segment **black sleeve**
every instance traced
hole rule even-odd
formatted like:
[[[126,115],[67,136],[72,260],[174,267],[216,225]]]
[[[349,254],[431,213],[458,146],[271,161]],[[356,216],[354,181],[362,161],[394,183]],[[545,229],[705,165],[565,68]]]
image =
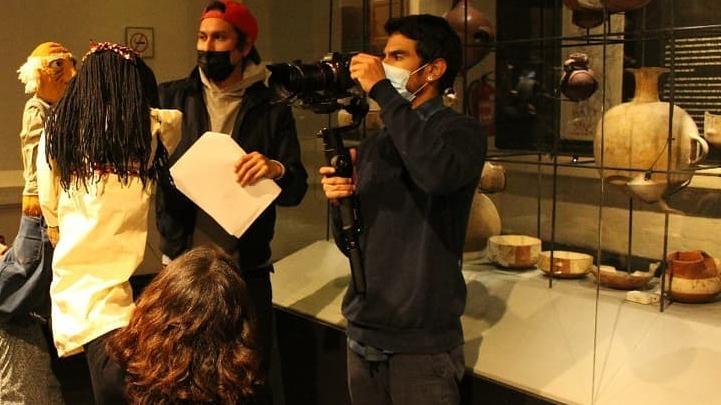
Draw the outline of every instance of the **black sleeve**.
[[[194,204],[173,185],[168,167],[163,173],[159,173],[159,177],[156,187],[155,194],[156,226],[161,237],[160,244],[160,249],[163,254],[173,259],[181,254],[190,247],[194,227],[196,211]],[[161,83],[158,88],[160,108],[176,109],[183,110],[182,93],[179,89],[181,81]],[[187,148],[187,134],[183,132],[180,143],[170,158],[169,167]]]
[[[399,95],[387,79],[379,82],[371,89],[370,96],[378,102],[381,108],[381,117],[410,177],[416,185],[429,194],[446,194],[457,190],[479,176],[485,156],[486,148],[486,137],[479,122],[468,117],[453,114],[442,120],[425,119],[418,110],[414,110],[409,102]]]
[[[286,106],[278,106],[279,109],[271,126],[273,143],[272,148],[274,155],[270,157],[282,163],[285,168],[285,172],[282,178],[276,180],[277,184],[281,187],[282,191],[277,200],[277,204],[281,206],[296,206],[301,202],[308,188],[307,179],[308,176],[305,168],[302,163],[299,143],[294,119],[290,108]]]

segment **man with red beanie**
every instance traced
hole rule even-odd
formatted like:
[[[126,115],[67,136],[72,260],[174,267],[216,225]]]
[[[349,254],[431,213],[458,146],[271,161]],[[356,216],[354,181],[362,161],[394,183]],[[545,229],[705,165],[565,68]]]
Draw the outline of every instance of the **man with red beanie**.
[[[157,225],[162,238],[161,249],[166,259],[172,259],[194,246],[205,244],[217,246],[236,259],[256,309],[258,342],[263,354],[263,370],[268,370],[272,337],[272,311],[270,274],[272,270],[270,245],[274,232],[276,212],[275,205],[294,206],[300,203],[307,189],[307,174],[301,162],[300,149],[292,113],[289,107],[272,102],[272,93],[263,82],[266,76],[265,66],[260,63],[260,57],[254,45],[258,35],[258,23],[246,5],[230,0],[220,0],[209,3],[201,15],[196,47],[198,52],[198,65],[187,78],[162,84],[159,89],[161,107],[180,109],[184,114],[182,141],[170,159],[172,165],[206,130],[228,134],[248,153],[237,162],[235,170],[239,187],[255,183],[263,178],[275,180],[282,190],[280,196],[258,218],[242,237],[237,238],[227,233],[205,212],[183,195],[168,182],[159,186],[157,194]]]

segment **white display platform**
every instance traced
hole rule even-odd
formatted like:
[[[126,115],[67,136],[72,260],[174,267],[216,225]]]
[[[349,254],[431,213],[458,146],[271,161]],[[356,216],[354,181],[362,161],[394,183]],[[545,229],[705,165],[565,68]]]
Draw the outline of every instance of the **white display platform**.
[[[662,314],[657,305],[647,306],[623,301],[626,292],[602,289],[598,295],[592,276],[579,280],[554,280],[553,288],[548,288],[548,279],[537,270],[523,271],[503,271],[487,264],[470,262],[463,266],[468,290],[467,308],[462,320],[464,328],[466,365],[473,374],[553,401],[576,404],[721,404],[721,302],[698,305],[674,303]],[[343,328],[345,323],[340,310],[341,301],[349,279],[349,263],[332,242],[318,241],[275,263],[275,273],[272,278],[275,306],[331,326]]]

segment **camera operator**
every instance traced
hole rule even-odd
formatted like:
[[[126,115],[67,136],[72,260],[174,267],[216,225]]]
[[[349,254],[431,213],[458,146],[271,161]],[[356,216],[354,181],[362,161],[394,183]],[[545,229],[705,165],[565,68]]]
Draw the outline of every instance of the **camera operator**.
[[[336,177],[332,167],[320,168],[325,195],[332,200],[357,195],[362,226],[360,241],[366,280],[366,294],[359,294],[351,284],[343,301],[343,314],[347,318],[349,391],[354,405],[365,404],[457,404],[460,400],[458,384],[464,373],[463,334],[460,319],[466,302],[466,290],[461,271],[463,245],[470,207],[486,153],[485,134],[477,121],[457,113],[443,105],[441,95],[445,89],[451,87],[461,65],[462,51],[460,39],[444,19],[429,15],[413,15],[387,21],[385,29],[389,36],[382,58],[360,53],[351,60],[350,74],[380,106],[385,129],[379,134],[365,139],[358,148],[355,179]]]
[[[282,190],[280,196],[253,224],[240,239],[228,234],[208,215],[167,182],[159,185],[157,199],[157,221],[162,240],[161,250],[166,257],[173,259],[195,245],[208,244],[217,246],[236,259],[257,313],[258,341],[263,355],[262,367],[268,369],[272,338],[272,294],[269,274],[272,270],[270,242],[273,237],[276,213],[275,205],[294,206],[300,203],[307,189],[307,174],[302,164],[294,120],[289,106],[271,103],[273,94],[263,83],[266,73],[254,44],[258,34],[257,21],[246,5],[231,0],[211,1],[202,13],[197,39],[198,65],[186,79],[161,84],[159,89],[161,108],[174,108],[183,111],[183,128],[182,139],[176,151],[170,158],[171,165],[204,133],[209,130],[228,134],[248,153],[237,162],[236,170],[239,186],[253,184],[263,178],[274,179]]]

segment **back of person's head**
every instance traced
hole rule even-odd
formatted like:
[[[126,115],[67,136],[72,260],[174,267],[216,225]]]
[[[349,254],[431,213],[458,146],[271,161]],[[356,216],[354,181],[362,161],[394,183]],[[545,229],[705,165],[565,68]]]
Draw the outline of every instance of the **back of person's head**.
[[[126,371],[126,395],[131,403],[145,404],[166,403],[193,403],[236,404],[253,395],[254,389],[259,382],[259,357],[254,340],[254,314],[245,284],[230,257],[211,248],[196,248],[176,259],[160,272],[139,297],[135,311],[128,326],[114,334],[108,344],[109,353]]]
[[[46,122],[47,156],[55,162],[62,186],[67,189],[73,180],[83,183],[95,177],[100,172],[111,172],[117,174],[122,181],[127,181],[133,175],[137,175],[145,184],[148,179],[156,179],[159,162],[150,167],[146,164],[151,155],[150,108],[159,106],[157,84],[154,73],[132,49],[116,44],[101,42],[93,45],[83,59],[83,63],[77,74],[69,83],[66,91]]]
[[[439,81],[439,91],[453,87],[454,80],[461,67],[463,55],[461,41],[457,34],[445,19],[438,16],[423,14],[389,19],[385,25],[385,30],[388,35],[401,34],[410,39],[417,41],[416,51],[422,59],[423,63],[429,63],[437,59],[444,59],[447,65],[445,73]]]

